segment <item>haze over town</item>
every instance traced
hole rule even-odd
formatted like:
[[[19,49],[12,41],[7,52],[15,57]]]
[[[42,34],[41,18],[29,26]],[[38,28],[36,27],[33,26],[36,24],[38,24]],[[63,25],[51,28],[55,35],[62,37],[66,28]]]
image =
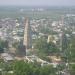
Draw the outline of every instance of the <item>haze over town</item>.
[[[75,75],[75,0],[0,0],[0,75]]]

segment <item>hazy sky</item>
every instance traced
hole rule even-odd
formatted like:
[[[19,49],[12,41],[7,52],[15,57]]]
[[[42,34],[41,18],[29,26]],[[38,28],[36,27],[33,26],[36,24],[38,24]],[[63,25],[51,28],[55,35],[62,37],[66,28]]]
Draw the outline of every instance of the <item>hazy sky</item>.
[[[71,6],[75,5],[75,0],[0,0],[0,5],[19,5],[32,6],[54,6],[58,5],[59,6]]]

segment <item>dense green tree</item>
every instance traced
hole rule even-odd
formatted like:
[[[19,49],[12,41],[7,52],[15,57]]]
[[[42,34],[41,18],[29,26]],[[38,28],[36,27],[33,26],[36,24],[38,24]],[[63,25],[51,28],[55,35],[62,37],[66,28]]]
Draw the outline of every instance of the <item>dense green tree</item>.
[[[56,69],[52,67],[54,66],[50,65],[45,65],[41,67],[42,66],[38,66],[38,64],[30,63],[29,63],[22,61],[15,61],[6,65],[6,63],[5,63],[1,66],[3,66],[3,68],[2,72],[6,74],[4,75],[56,75]],[[13,74],[10,74],[8,73],[9,71],[13,71]],[[1,67],[0,66],[0,68],[1,68]]]
[[[42,67],[34,64],[32,63],[26,63],[22,61],[18,61],[14,63],[13,68],[15,73],[13,74],[17,75],[56,75],[55,72],[56,74],[56,70],[52,67],[54,66],[48,66],[50,65],[46,66],[48,65]]]
[[[71,75],[75,75],[75,64],[70,64],[69,67],[69,71]]]
[[[68,47],[68,39],[65,33],[63,33],[62,38],[62,49],[63,51],[67,49]]]
[[[12,45],[13,47],[17,49],[19,44],[19,42],[14,42]]]
[[[70,44],[69,42],[68,48],[66,52],[67,60],[70,62],[75,62],[75,37],[73,35],[70,40]]]
[[[54,66],[50,66],[49,65],[41,67],[40,71],[40,75],[56,75],[56,70],[52,67]]]
[[[72,38],[72,43],[70,45],[70,52],[71,60],[75,62],[75,37],[73,40]]]
[[[8,41],[6,40],[1,40],[0,38],[0,53],[4,52],[4,48],[8,48]]]
[[[35,43],[35,47],[38,51],[40,53],[46,54],[47,55],[57,53],[59,51],[57,47],[53,42],[47,43],[47,40],[44,38],[39,38],[41,39],[37,39]]]
[[[13,66],[14,74],[17,75],[32,75],[33,70],[32,72],[32,66],[30,64],[26,63],[23,61],[18,61],[14,63]]]

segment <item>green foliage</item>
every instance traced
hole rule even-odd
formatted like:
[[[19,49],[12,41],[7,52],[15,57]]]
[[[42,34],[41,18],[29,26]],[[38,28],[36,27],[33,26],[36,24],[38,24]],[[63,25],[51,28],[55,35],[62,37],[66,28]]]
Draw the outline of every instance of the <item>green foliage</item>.
[[[18,47],[19,42],[14,42],[12,45],[13,47],[17,49]]]
[[[61,71],[66,68],[64,67],[66,66],[63,62],[62,64],[57,65],[57,70]]]
[[[55,72],[56,70],[52,67],[54,66],[44,66],[42,67],[41,67],[40,71],[40,75],[56,75]]]
[[[14,74],[17,75],[30,75],[31,74],[32,75],[32,66],[29,64],[22,61],[20,62],[18,61],[14,63],[13,66]]]
[[[75,64],[70,64],[69,67],[70,73],[71,75],[75,75]]]
[[[70,40],[70,43],[68,47],[67,54],[68,60],[71,62],[75,62],[75,37],[73,35]]]
[[[15,61],[12,63],[10,63],[6,65],[6,63],[3,64],[3,68],[4,68],[3,72],[7,72],[4,74],[9,75],[8,73],[9,71],[13,71],[13,74],[11,75],[56,75],[56,71],[53,67],[53,66],[48,65],[42,66],[43,67],[36,65],[38,64],[23,62],[25,61]]]
[[[44,38],[40,38],[39,40],[38,38],[35,44],[35,47],[38,51],[39,53],[46,54],[46,55],[53,54],[58,52],[58,50],[56,46],[53,42],[47,43],[47,40]]]
[[[14,72],[15,75],[55,75],[55,68],[54,70],[53,66],[46,66],[40,67],[42,66],[35,65],[31,63],[26,63],[22,61],[19,61],[15,62],[13,66]]]
[[[4,52],[4,48],[8,48],[8,41],[6,39],[5,41],[0,39],[0,51],[1,53]]]
[[[62,49],[63,51],[67,49],[68,45],[68,40],[66,35],[64,34],[63,33],[62,40]]]

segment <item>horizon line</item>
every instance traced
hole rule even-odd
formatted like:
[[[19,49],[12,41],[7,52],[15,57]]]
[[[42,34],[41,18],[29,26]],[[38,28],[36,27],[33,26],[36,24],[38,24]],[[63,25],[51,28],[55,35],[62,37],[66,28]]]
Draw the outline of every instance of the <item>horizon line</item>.
[[[1,6],[17,6],[30,7],[75,7],[75,5],[0,5]]]

